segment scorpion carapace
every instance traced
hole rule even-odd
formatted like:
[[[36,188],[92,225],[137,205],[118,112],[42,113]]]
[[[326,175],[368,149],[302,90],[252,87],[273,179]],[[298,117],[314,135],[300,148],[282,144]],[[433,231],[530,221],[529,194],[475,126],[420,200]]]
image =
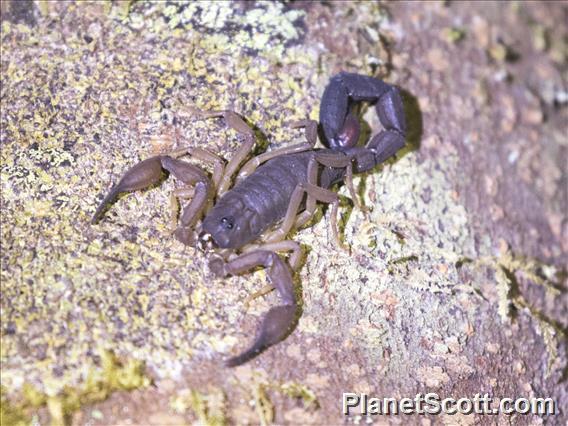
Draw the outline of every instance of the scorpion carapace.
[[[286,337],[294,327],[298,312],[292,277],[300,262],[300,247],[295,241],[285,239],[291,230],[302,226],[312,218],[318,201],[332,205],[331,223],[334,239],[341,246],[337,229],[337,212],[339,201],[337,194],[329,189],[336,182],[345,181],[355,204],[359,205],[352,181],[353,174],[368,171],[389,158],[404,146],[406,129],[403,105],[398,88],[371,77],[342,72],[331,79],[323,94],[320,110],[320,123],[323,142],[327,148],[314,149],[318,132],[318,124],[310,120],[295,122],[291,126],[305,128],[306,142],[270,151],[253,158],[240,167],[251,152],[255,143],[253,130],[234,111],[198,112],[204,117],[224,117],[226,124],[243,136],[243,143],[227,163],[220,157],[202,148],[185,148],[168,155],[155,156],[132,166],[103,200],[92,218],[92,224],[99,220],[107,207],[120,193],[142,189],[159,182],[165,170],[170,173],[184,185],[173,193],[184,203],[175,237],[185,244],[199,246],[208,252],[210,270],[219,277],[244,273],[260,266],[266,268],[271,285],[277,291],[282,303],[269,310],[262,322],[256,339],[247,351],[226,361],[227,366],[240,365]],[[358,147],[360,121],[353,112],[353,106],[362,101],[375,104],[379,119],[384,128],[363,147]],[[198,167],[178,159],[185,154],[213,165],[211,178]],[[288,258],[282,258],[277,252],[290,252]]]

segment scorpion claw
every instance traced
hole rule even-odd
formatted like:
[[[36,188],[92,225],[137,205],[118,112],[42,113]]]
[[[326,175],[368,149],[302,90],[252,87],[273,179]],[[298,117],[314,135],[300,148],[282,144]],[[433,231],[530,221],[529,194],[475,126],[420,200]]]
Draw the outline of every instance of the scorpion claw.
[[[162,156],[156,156],[145,160],[137,164],[129,169],[118,183],[111,190],[101,203],[97,209],[91,220],[92,224],[96,223],[102,216],[108,205],[115,201],[119,194],[125,192],[129,192],[145,188],[156,183],[161,179],[163,171],[161,163],[163,158]]]
[[[243,353],[226,361],[225,365],[233,367],[241,364],[251,359],[270,347],[283,340],[293,330],[297,309],[293,286],[292,273],[288,265],[274,252],[263,250],[259,250],[246,253],[226,263],[221,263],[221,270],[232,275],[242,273],[258,266],[264,266],[267,271],[271,284],[277,291],[283,303],[270,309],[265,316],[261,324],[256,338],[251,346]],[[217,267],[210,264],[213,271]]]
[[[234,367],[243,364],[256,356],[268,348],[280,342],[291,332],[297,310],[295,305],[282,305],[270,309],[266,315],[261,325],[256,339],[249,349],[237,356],[230,358],[224,362],[225,366],[230,367]]]

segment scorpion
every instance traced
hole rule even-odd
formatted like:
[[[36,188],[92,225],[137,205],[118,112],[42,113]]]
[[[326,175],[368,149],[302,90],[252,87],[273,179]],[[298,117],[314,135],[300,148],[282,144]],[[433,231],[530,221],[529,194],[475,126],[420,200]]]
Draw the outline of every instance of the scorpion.
[[[299,313],[293,282],[293,273],[299,269],[301,253],[300,244],[286,238],[292,229],[299,228],[311,220],[316,210],[316,202],[331,204],[331,229],[335,242],[342,247],[337,226],[339,196],[329,188],[337,182],[345,182],[354,204],[361,208],[352,181],[353,174],[367,172],[391,157],[405,145],[406,131],[405,117],[400,89],[373,77],[341,72],[331,78],[323,93],[318,122],[306,119],[291,123],[291,127],[304,129],[306,142],[269,151],[252,158],[238,169],[251,153],[255,144],[255,133],[238,114],[232,111],[198,111],[204,118],[223,117],[227,126],[242,136],[243,142],[228,162],[201,147],[183,148],[167,155],[157,155],[140,162],[129,169],[101,202],[92,219],[93,224],[99,221],[108,206],[122,193],[144,189],[160,182],[164,173],[172,174],[183,186],[175,190],[172,196],[184,204],[174,236],[184,244],[196,247],[206,253],[210,270],[218,277],[241,274],[259,267],[264,267],[271,284],[250,298],[265,294],[274,287],[282,303],[270,309],[261,321],[255,340],[247,350],[225,361],[227,367],[241,365],[287,337],[294,329]],[[358,146],[360,124],[355,109],[360,102],[374,104],[383,130],[372,137],[364,147]],[[210,164],[213,170],[210,177],[200,167],[178,159],[184,154]],[[325,148],[315,149],[318,134]],[[290,253],[287,259],[276,253]]]

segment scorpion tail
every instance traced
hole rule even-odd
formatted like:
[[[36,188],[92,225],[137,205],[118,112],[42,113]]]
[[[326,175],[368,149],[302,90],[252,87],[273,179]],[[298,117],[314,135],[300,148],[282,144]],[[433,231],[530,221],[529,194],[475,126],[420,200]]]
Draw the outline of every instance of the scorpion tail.
[[[266,315],[262,322],[256,339],[250,348],[242,353],[225,361],[225,366],[230,367],[236,367],[252,359],[271,346],[276,344],[281,341],[292,331],[295,320],[297,307],[295,305],[281,305],[270,309]]]

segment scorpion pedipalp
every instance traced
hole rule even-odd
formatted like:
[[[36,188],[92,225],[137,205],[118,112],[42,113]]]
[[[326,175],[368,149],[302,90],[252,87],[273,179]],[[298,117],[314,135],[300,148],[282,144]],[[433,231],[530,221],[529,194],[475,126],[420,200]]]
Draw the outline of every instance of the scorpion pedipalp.
[[[292,276],[289,266],[273,251],[259,249],[242,255],[233,260],[225,263],[221,257],[214,257],[210,262],[210,268],[219,276],[223,276],[241,274],[259,266],[265,267],[272,286],[276,289],[284,304],[272,308],[268,311],[260,325],[256,338],[250,348],[239,355],[225,361],[225,365],[232,367],[240,365],[254,357],[266,349],[284,339],[293,328],[297,307],[295,299]]]

